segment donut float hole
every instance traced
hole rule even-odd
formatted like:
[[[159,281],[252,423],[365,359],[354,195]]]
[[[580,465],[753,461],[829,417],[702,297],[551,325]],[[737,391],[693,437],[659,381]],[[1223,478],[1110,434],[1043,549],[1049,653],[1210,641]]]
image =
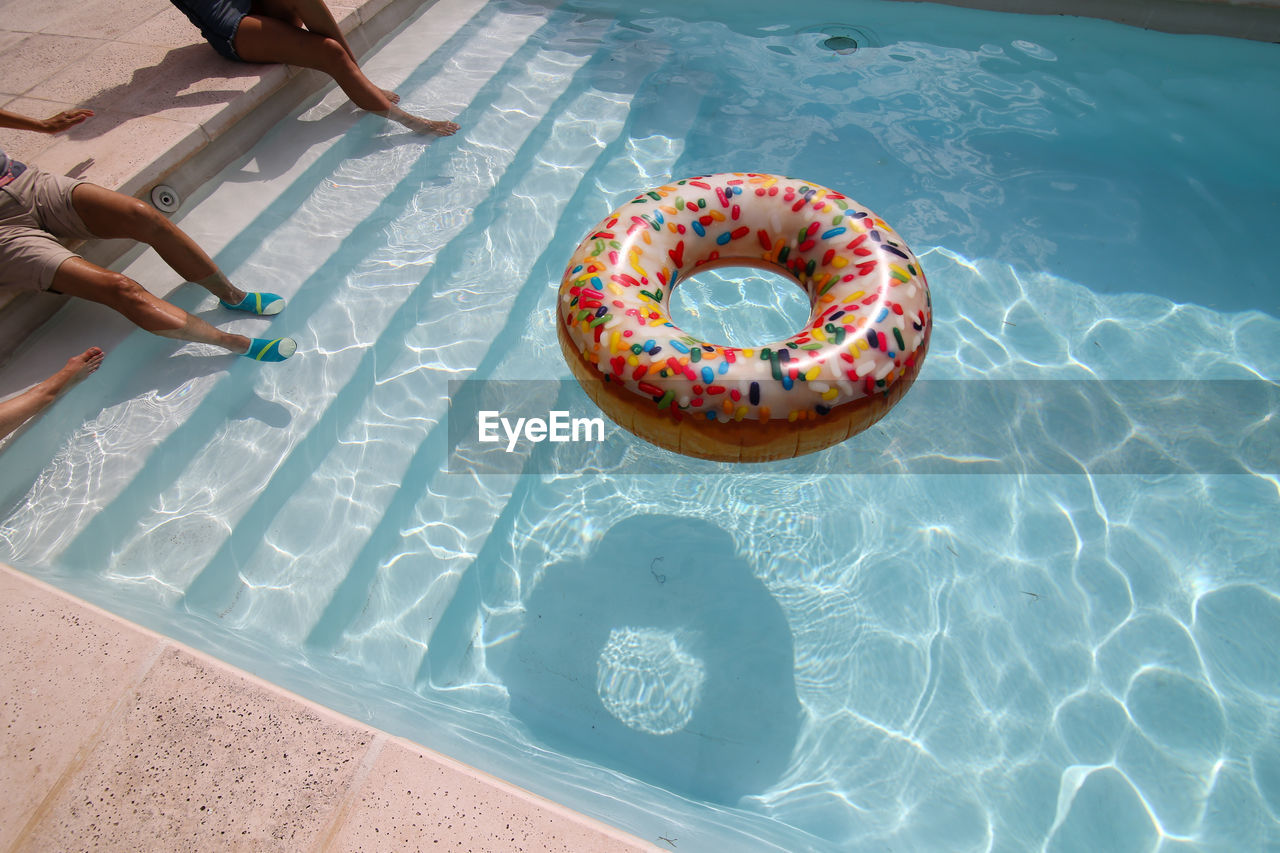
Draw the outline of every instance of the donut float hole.
[[[673,322],[693,336],[717,344],[749,348],[788,338],[801,330],[810,316],[809,298],[798,282],[782,274],[745,267],[725,267],[699,273],[681,279],[671,294],[671,315]]]

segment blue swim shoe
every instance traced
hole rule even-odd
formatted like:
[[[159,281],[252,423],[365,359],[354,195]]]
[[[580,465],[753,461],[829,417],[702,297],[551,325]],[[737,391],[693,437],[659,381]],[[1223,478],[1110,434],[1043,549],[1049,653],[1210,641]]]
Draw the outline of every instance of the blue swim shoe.
[[[248,349],[243,355],[258,361],[271,362],[282,362],[294,354],[297,348],[296,341],[291,338],[283,338],[270,340],[253,338]]]
[[[285,307],[285,300],[280,296],[275,294],[262,292],[247,292],[245,298],[237,304],[232,304],[219,299],[221,306],[229,309],[243,311],[259,315],[276,315]]]

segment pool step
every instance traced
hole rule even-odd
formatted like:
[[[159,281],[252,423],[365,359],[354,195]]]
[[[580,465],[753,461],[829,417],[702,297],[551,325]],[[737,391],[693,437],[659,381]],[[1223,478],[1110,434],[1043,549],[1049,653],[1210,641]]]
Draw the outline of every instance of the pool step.
[[[484,365],[499,350],[492,342],[530,332],[529,314],[551,292],[545,284],[556,279],[579,234],[609,211],[605,202],[599,210],[574,210],[570,199],[591,169],[616,181],[624,193],[653,178],[636,174],[635,162],[653,162],[649,151],[624,148],[601,160],[625,164],[613,171],[595,166],[603,145],[620,132],[631,110],[625,95],[588,87],[583,95],[567,95],[530,140],[542,147],[519,159],[534,164],[524,172],[503,176],[498,193],[475,211],[476,223],[447,246],[449,279],[426,275],[414,297],[414,310],[426,318],[402,329],[393,320],[372,352],[387,365],[347,386],[360,385],[361,409],[348,421],[352,434],[337,442],[270,522],[270,530],[313,531],[324,501],[332,503],[334,477],[351,471],[384,472],[380,481],[350,480],[346,498],[329,518],[350,534],[335,545],[317,546],[305,534],[284,547],[280,541],[265,542],[242,558],[231,551],[235,564],[250,567],[234,577],[217,557],[188,591],[187,606],[298,641],[358,660],[368,654],[389,679],[412,684],[436,617],[448,604],[456,579],[470,564],[509,497],[509,485],[490,480],[479,490],[472,479],[445,474],[445,380]],[[298,566],[306,566],[306,598],[282,589],[277,579],[300,578]],[[423,369],[423,352],[443,352],[453,360]],[[415,448],[406,444],[405,424],[428,436]],[[567,205],[574,221],[567,230],[556,226]],[[378,466],[366,465],[368,453],[381,453]],[[558,233],[568,245],[546,249]],[[659,153],[671,153],[673,145],[663,136]],[[563,199],[538,208],[533,199]],[[595,34],[578,26],[576,39]],[[600,69],[583,69],[590,81]],[[526,304],[512,314],[513,299]],[[537,337],[554,342],[543,328]],[[319,600],[333,592],[321,611]]]
[[[135,333],[114,351],[93,385],[103,411],[80,429],[5,523],[23,563],[59,563],[86,571],[103,571],[103,554],[111,554],[109,574],[145,584],[163,598],[175,601],[272,481],[279,465],[314,430],[333,429],[328,405],[362,363],[361,333],[370,340],[416,286],[416,279],[378,278],[377,271],[432,261],[412,245],[395,258],[385,258],[353,286],[347,280],[367,258],[363,246],[387,243],[386,228],[420,193],[432,191],[414,165],[421,159],[444,163],[464,139],[435,140],[387,130],[378,119],[367,120],[372,133],[349,132],[244,232],[251,251],[235,243],[220,255],[248,257],[232,269],[240,280],[280,282],[290,301],[288,311],[271,321],[271,329],[299,338],[303,352],[282,366],[266,366],[213,356],[209,350],[190,344],[172,358],[157,357],[169,343]],[[492,13],[460,33],[446,64],[419,81],[411,78],[402,89],[406,101],[432,101],[445,113],[461,112],[488,87],[504,86],[503,72],[544,20],[535,16]],[[343,304],[334,292],[345,285],[360,288],[349,301],[362,309],[347,323],[352,340],[318,342],[310,329]],[[237,328],[261,330],[264,320],[237,320]],[[220,483],[216,495],[209,493],[208,483]],[[126,371],[136,363],[138,379]],[[280,223],[281,208],[292,214]],[[403,232],[402,242],[419,236]]]
[[[379,534],[359,557],[308,639],[309,645],[331,648],[336,654],[374,664],[396,683],[413,683],[431,636],[458,583],[481,551],[521,479],[519,475],[489,475],[482,480],[449,472],[448,448],[442,444],[421,455],[409,467],[421,488],[402,489],[396,500],[405,503],[384,512]],[[505,202],[503,220],[510,224],[526,223],[523,228],[496,227],[490,232],[520,244],[498,247],[496,253],[519,258],[528,280],[514,277],[515,290],[494,293],[510,311],[504,318],[491,315],[487,334],[522,339],[514,348],[508,339],[496,350],[506,355],[490,369],[478,358],[471,363],[481,365],[473,380],[490,379],[490,372],[530,376],[529,362],[560,358],[548,312],[533,307],[546,306],[554,288],[543,284],[572,249],[561,245],[582,228],[556,228],[558,222],[603,216],[572,209],[576,189],[589,174],[629,167],[631,158],[611,156],[614,148],[628,154],[624,146],[613,146],[602,156],[603,145],[623,129],[629,106],[618,94],[593,91],[577,96],[560,117],[548,145]],[[531,198],[560,198],[555,209],[534,210]],[[434,430],[443,437],[447,426],[439,423]]]
[[[538,216],[556,212],[527,210],[532,172],[516,176],[508,168],[586,57],[545,50],[531,58],[523,75],[510,83],[494,107],[468,134],[468,141],[455,156],[459,177],[455,184],[422,194],[391,230],[412,233],[409,241],[427,260],[409,299],[366,338],[368,368],[354,374],[340,392],[348,419],[337,431],[309,444],[299,480],[277,505],[263,539],[245,539],[257,546],[239,561],[238,579],[214,558],[187,596],[188,605],[205,608],[231,593],[239,595],[224,616],[244,623],[267,624],[288,642],[300,643],[312,629],[325,602],[345,576],[402,485],[419,444],[447,416],[448,379],[461,377],[482,359],[492,344],[493,327],[502,325],[528,265],[538,256]],[[363,265],[380,276],[380,265],[400,274],[392,248]],[[494,236],[513,232],[521,236],[518,245],[493,246]],[[436,253],[449,259],[447,276],[433,272]],[[213,578],[245,585],[238,591],[212,587]],[[493,184],[515,182],[514,190],[495,193]],[[315,535],[316,529],[345,531],[341,537]],[[578,155],[595,158],[600,146],[589,146]],[[293,584],[304,579],[308,595],[299,595]],[[470,187],[457,187],[469,175],[479,176]],[[456,215],[449,206],[462,206],[470,215]],[[571,172],[554,159],[561,177]],[[436,550],[444,558],[451,550],[446,544]],[[496,207],[485,200],[491,196],[502,200]],[[439,465],[439,455],[422,464]],[[625,116],[625,104],[613,108]]]
[[[25,431],[0,458],[0,534],[10,542],[9,558],[23,565],[48,565],[63,561],[60,551],[94,519],[99,530],[72,565],[89,572],[101,570],[103,551],[111,552],[133,524],[138,505],[148,506],[185,468],[191,453],[211,441],[228,410],[242,407],[251,415],[272,411],[274,401],[264,400],[247,365],[214,349],[180,345],[138,332],[123,317],[75,300],[49,323],[44,336],[81,338],[89,332],[109,349],[109,357],[95,376],[62,399],[53,415],[75,428]],[[212,198],[230,212],[219,216],[216,204],[200,206],[182,221],[233,275],[273,237],[318,186],[331,191],[329,209],[376,210],[381,197],[375,186],[363,190],[331,180],[346,159],[380,153],[407,168],[431,143],[403,132],[389,146],[380,141],[387,123],[370,118],[354,130],[349,109],[317,119],[333,99],[329,98],[278,129],[274,146],[264,142],[251,160],[239,165]],[[467,95],[485,82],[442,69],[446,56],[472,49],[492,16],[482,10],[470,23],[447,22],[454,34],[407,78],[374,56],[367,65],[403,92],[409,104],[425,86],[444,90],[430,102],[451,113],[465,108]],[[177,276],[149,251],[128,268],[128,273],[159,293],[177,287],[167,298],[230,331],[259,335],[263,321],[229,317],[203,289],[179,285]],[[327,228],[265,271],[271,289],[291,295],[314,274],[350,227]],[[425,45],[439,45],[438,22],[430,14],[408,25],[400,36]],[[269,182],[256,193],[273,198],[264,210],[243,199],[242,183],[259,184],[259,179]],[[228,219],[242,223],[248,214],[254,218],[224,249]],[[271,325],[300,325],[305,319],[296,301],[291,312]],[[499,26],[490,27],[489,43],[512,51]],[[450,1],[451,14],[466,16],[467,3]]]
[[[522,489],[537,477],[489,475],[479,481],[465,474],[447,473],[447,461],[435,462],[422,492],[403,492],[414,504],[406,522],[389,531],[389,542],[357,563],[308,641],[383,674],[387,681],[421,688],[427,684],[444,687],[483,680],[483,656],[479,642],[487,621],[499,616],[481,605],[481,586],[490,590],[495,569],[477,565],[511,549],[493,539],[512,536],[511,514],[524,511]],[[615,200],[637,188],[666,180],[683,150],[664,136],[637,139],[624,133],[577,184],[617,188],[608,196]],[[550,312],[517,306],[509,321],[524,339],[504,358],[478,367],[475,379],[507,379],[530,376],[529,362],[560,361]],[[541,271],[552,280],[540,298],[530,283],[519,297],[546,305],[562,266],[580,237],[610,210],[574,210],[575,197],[545,255],[532,267],[531,283]],[[399,514],[387,513],[383,527],[394,525]],[[640,164],[656,165],[663,173],[646,172]],[[447,651],[437,654],[437,642]]]

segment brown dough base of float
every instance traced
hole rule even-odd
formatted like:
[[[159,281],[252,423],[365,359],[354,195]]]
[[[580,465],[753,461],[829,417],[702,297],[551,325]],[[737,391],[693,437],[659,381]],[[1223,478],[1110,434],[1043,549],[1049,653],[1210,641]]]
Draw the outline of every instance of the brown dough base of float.
[[[924,360],[924,349],[919,352],[915,364],[892,383],[886,392],[841,405],[825,416],[793,422],[784,418],[767,421],[749,420],[721,422],[687,414],[677,422],[671,415],[657,409],[650,400],[627,389],[617,382],[605,381],[597,370],[586,362],[566,333],[563,323],[558,321],[558,339],[566,362],[586,393],[607,416],[617,424],[637,436],[667,450],[703,459],[727,462],[764,462],[785,459],[825,449],[865,430],[881,419],[912,385]]]

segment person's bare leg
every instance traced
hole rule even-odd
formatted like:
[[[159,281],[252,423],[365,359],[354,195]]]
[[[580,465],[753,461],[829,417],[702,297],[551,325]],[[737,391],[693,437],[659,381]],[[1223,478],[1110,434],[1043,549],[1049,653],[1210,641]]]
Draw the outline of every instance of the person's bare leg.
[[[135,198],[88,183],[79,185],[73,190],[72,201],[75,209],[91,232],[100,237],[133,239],[151,245],[166,263],[186,280],[201,286],[228,306],[263,315],[277,315],[285,306],[285,300],[273,293],[256,293],[246,302],[247,293],[232,283],[197,243],[155,208]]]
[[[319,70],[331,76],[357,107],[393,120],[419,133],[433,133],[447,136],[456,132],[458,125],[449,121],[430,120],[409,114],[394,104],[383,90],[373,84],[363,73],[343,42],[320,33],[300,29],[274,17],[262,15],[247,15],[240,23],[234,41],[236,53],[247,62],[277,62]]]
[[[354,63],[359,64],[358,59],[326,4],[321,0],[256,0],[251,7],[254,13],[278,19],[287,23],[333,39],[339,43]],[[401,97],[395,92],[377,87],[390,103],[397,104]]]
[[[223,332],[180,308],[155,296],[127,276],[107,270],[78,257],[71,257],[62,263],[54,275],[51,290],[102,304],[117,311],[143,330],[172,339],[212,344],[238,354],[248,352],[251,342],[249,337]]]
[[[242,19],[234,40],[235,51],[244,61],[265,63],[276,62],[320,70],[330,75],[359,108],[369,111],[384,111],[390,104],[382,91],[368,80],[340,42],[321,34],[300,29],[285,21],[269,16],[251,14]]]
[[[246,293],[231,283],[199,245],[155,208],[135,198],[88,183],[77,185],[72,194],[72,204],[88,229],[98,237],[137,240],[153,247],[170,268],[187,280],[198,284],[223,301],[236,304],[245,299]]]
[[[0,440],[9,435],[24,423],[47,409],[55,400],[76,383],[97,370],[105,355],[99,347],[92,347],[82,353],[69,359],[64,367],[52,375],[21,394],[0,403]]]
[[[252,5],[253,12],[304,27],[311,32],[334,39],[340,44],[354,63],[358,61],[354,53],[328,7],[322,0],[255,0]]]

